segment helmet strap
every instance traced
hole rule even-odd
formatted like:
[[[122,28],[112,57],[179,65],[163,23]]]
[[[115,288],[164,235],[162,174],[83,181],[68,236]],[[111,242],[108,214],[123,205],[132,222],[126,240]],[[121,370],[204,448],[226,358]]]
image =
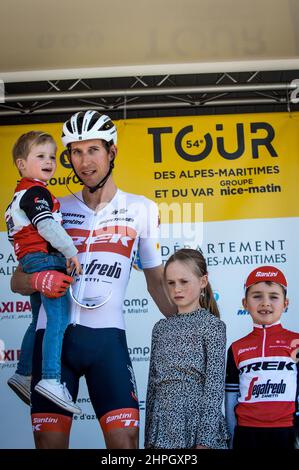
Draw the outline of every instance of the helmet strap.
[[[114,167],[114,159],[110,161],[110,164],[109,169],[106,175],[96,186],[92,187],[90,187],[88,186],[90,194],[91,193],[93,193],[104,186],[111,174]]]
[[[72,169],[74,173],[80,182],[84,185],[88,187],[90,193],[93,193],[104,186],[108,179],[111,174],[114,167],[114,157],[110,162],[109,170],[108,171],[104,178],[96,185],[92,187],[86,185],[81,178],[80,178],[75,170],[71,160],[70,158],[70,163],[72,167]]]

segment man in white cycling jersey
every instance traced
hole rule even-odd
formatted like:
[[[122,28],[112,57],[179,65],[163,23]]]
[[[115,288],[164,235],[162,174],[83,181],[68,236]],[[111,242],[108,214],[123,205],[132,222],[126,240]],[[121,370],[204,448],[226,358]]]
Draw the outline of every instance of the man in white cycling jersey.
[[[133,449],[138,447],[139,408],[135,380],[126,342],[122,305],[134,258],[138,250],[149,292],[163,314],[167,316],[176,311],[165,295],[162,284],[163,269],[158,244],[158,211],[155,203],[142,196],[126,193],[117,188],[112,176],[112,172],[117,151],[117,131],[110,118],[95,111],[87,111],[74,114],[63,126],[62,140],[69,152],[69,159],[75,173],[84,186],[82,191],[60,199],[65,228],[71,236],[78,250],[78,256],[83,268],[83,275],[75,278],[71,288],[70,322],[64,337],[62,356],[62,378],[75,401],[77,397],[80,377],[85,376],[91,401],[103,432],[107,449]],[[32,422],[36,448],[68,448],[72,419],[72,414],[64,410],[34,391],[34,387],[40,378],[41,370],[42,342],[46,317],[41,309],[37,327],[31,388]],[[50,297],[60,297],[70,285],[72,278],[56,271],[40,273],[38,281],[18,268],[12,279],[12,290],[27,295],[37,290]]]

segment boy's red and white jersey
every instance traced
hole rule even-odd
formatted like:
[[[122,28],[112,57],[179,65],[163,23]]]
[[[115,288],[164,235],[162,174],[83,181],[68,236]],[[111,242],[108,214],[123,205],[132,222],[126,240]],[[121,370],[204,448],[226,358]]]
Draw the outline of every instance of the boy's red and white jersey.
[[[232,344],[228,352],[226,387],[227,392],[239,392],[238,404],[235,409],[238,424],[242,426],[265,427],[283,427],[292,426],[298,397],[298,360],[297,356],[299,345],[299,334],[285,329],[280,323],[268,326],[255,325],[253,331],[248,335]]]
[[[29,253],[36,252],[40,252],[47,253],[51,251],[56,251],[38,232],[36,227],[38,223],[47,219],[54,219],[57,223],[61,224],[62,220],[59,201],[50,192],[46,187],[46,183],[35,179],[26,178],[22,178],[18,184],[15,190],[14,196],[5,213],[5,218],[7,226],[9,240],[14,243],[14,249],[18,260]]]
[[[113,327],[125,329],[123,314],[123,303],[126,289],[137,251],[139,255],[142,268],[152,268],[162,264],[159,242],[159,223],[157,204],[143,196],[126,193],[118,190],[109,204],[95,211],[89,208],[83,201],[82,193],[65,197],[60,200],[63,219],[63,226],[71,237],[78,251],[78,257],[84,273],[76,279],[73,285],[74,291],[83,292],[85,297],[90,298],[107,295],[109,299],[105,304],[97,308],[89,310],[78,305],[71,301],[70,310],[70,322],[94,328],[106,328]],[[38,328],[43,328],[45,324],[45,315],[40,315]]]

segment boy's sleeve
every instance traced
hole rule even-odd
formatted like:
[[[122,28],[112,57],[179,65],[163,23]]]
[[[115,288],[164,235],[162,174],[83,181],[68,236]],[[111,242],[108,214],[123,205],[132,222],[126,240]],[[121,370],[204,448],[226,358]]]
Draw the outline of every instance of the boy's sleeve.
[[[66,258],[70,258],[76,255],[78,251],[75,246],[72,239],[58,222],[53,219],[46,219],[48,220],[43,220],[37,223],[37,228],[38,232],[44,240],[51,244],[51,246],[63,254]]]
[[[54,218],[52,213],[53,205],[52,197],[49,191],[45,188],[38,186],[34,186],[26,191],[20,202],[20,208],[23,210],[30,221],[44,240],[51,244],[51,246],[59,251],[67,258],[73,257],[77,254],[77,250],[75,247],[71,238],[62,227]]]
[[[52,197],[49,191],[45,188],[38,186],[34,186],[26,191],[22,197],[20,201],[20,208],[23,210],[33,226],[37,228],[37,223],[43,220],[49,219],[53,219],[52,208],[53,210],[53,202]]]
[[[237,423],[235,411],[235,407],[238,403],[239,391],[239,371],[235,362],[233,353],[232,346],[228,349],[227,358],[226,372],[225,387],[225,416],[228,428],[231,435],[230,448],[232,448],[234,434],[234,430]]]

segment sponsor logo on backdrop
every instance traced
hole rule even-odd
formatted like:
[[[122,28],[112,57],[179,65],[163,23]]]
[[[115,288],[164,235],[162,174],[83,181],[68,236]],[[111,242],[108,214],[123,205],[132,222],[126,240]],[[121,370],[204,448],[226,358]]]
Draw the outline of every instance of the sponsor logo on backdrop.
[[[0,254],[0,275],[6,275],[11,276],[14,272],[16,269],[18,264],[12,253],[11,252],[8,256],[1,253]]]
[[[20,355],[20,349],[9,349],[3,340],[0,340],[0,369],[9,368],[15,368],[19,359]]]
[[[228,138],[228,135],[225,136],[225,130],[222,123],[215,123],[215,129],[208,129],[210,132],[206,132],[207,129],[195,130],[193,125],[188,125],[179,130],[174,137],[174,146],[177,153],[183,160],[190,162],[196,162],[201,161],[208,157],[213,149],[217,149],[217,153],[226,160],[234,160],[243,156],[248,146],[253,159],[259,158],[260,154],[260,149],[264,147],[271,157],[278,157],[277,153],[273,145],[273,141],[275,137],[275,131],[272,125],[267,122],[250,122],[250,134],[245,141],[244,123],[236,123],[236,144],[233,145],[235,151],[231,152],[225,151],[225,142]],[[148,128],[148,134],[153,135],[153,155],[155,164],[163,162],[163,134],[173,134],[173,127],[156,127]],[[186,149],[198,148],[196,154],[187,152]],[[215,131],[219,134],[215,137],[210,133]],[[200,134],[200,138],[194,138],[195,132],[196,131],[196,136]],[[261,134],[256,139],[256,133]]]
[[[147,298],[132,298],[128,299],[125,299],[123,305],[123,313],[126,314],[139,314],[148,313],[148,304],[149,302]]]
[[[195,249],[202,253],[205,257],[205,255],[200,244],[197,244],[197,246],[192,246],[189,244],[176,242],[172,245],[161,245],[161,250],[162,262],[165,266],[165,264],[167,260],[172,254],[181,249],[186,248],[190,248]]]
[[[139,362],[143,361],[145,362],[150,360],[150,347],[142,345],[143,346],[140,345],[136,346],[128,347],[128,349],[130,356],[132,362]]]
[[[154,190],[155,199],[163,199],[205,197],[209,199],[213,196],[221,197],[247,195],[253,195],[267,193],[280,193],[283,189],[276,175],[280,173],[278,162],[279,156],[274,142],[276,135],[274,126],[268,122],[257,121],[248,123],[239,122],[226,124],[218,122],[201,126],[196,123],[185,126],[177,131],[170,127],[151,127],[147,129],[152,141],[153,162],[158,170],[161,163],[169,164],[169,154],[175,151],[177,157],[198,167],[190,169],[154,171],[153,176],[157,184],[168,186]],[[253,163],[260,164],[260,157],[266,155],[272,158],[273,165],[265,165],[230,168],[230,165],[225,166],[225,161],[233,162],[238,161],[240,165],[251,158]],[[207,164],[215,154],[223,161],[223,167],[209,168]],[[195,187],[182,187],[187,180],[198,185]],[[259,179],[260,175],[269,175],[267,181]],[[207,166],[205,169],[199,166],[204,162]],[[197,182],[196,178],[201,178]],[[177,182],[177,187],[173,187]],[[216,185],[213,180],[217,181]]]
[[[247,310],[243,309],[239,309],[237,312],[237,315],[240,316],[245,316],[249,315],[249,312]]]
[[[97,418],[95,414],[93,413],[82,413],[80,416],[76,415],[73,416],[73,419],[76,420],[82,420],[80,421],[89,420],[97,420]]]
[[[93,412],[89,413],[87,412],[83,412],[80,416],[76,415],[73,416],[73,420],[78,421],[84,421],[97,420],[96,416]],[[80,397],[82,398],[78,398],[76,402],[81,406],[85,404],[88,404],[88,406],[91,406],[91,401],[89,397]],[[139,410],[144,412],[145,408],[145,400],[141,400],[140,402],[139,400]]]
[[[246,240],[238,241],[234,240],[228,241],[221,241],[214,243],[208,243],[203,246],[202,250],[206,258],[207,264],[209,266],[249,265],[256,264],[275,264],[286,263],[287,259],[286,250],[286,240],[282,239],[260,239],[258,240]]]
[[[273,264],[286,263],[287,259],[286,250],[286,239],[261,239],[257,240],[236,240],[212,242],[205,243],[196,247],[185,244],[181,244],[177,243],[172,246],[161,245],[161,253],[164,265],[169,256],[173,253],[182,248],[194,248],[202,252],[206,259],[208,266],[253,265],[251,264]]]
[[[31,306],[29,301],[3,301],[1,302],[0,303],[0,321],[6,319],[8,320],[23,319],[31,318]]]

